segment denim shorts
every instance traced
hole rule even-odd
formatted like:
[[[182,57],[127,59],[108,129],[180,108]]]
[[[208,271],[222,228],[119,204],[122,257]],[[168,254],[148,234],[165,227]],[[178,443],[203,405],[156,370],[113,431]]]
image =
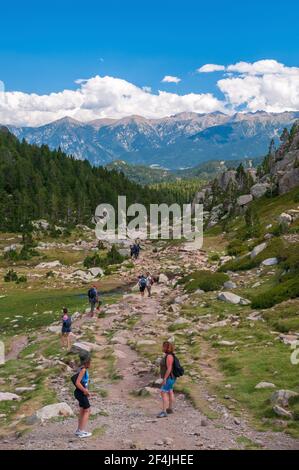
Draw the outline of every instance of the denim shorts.
[[[163,392],[168,393],[172,391],[173,391],[174,386],[176,381],[176,378],[169,377],[164,385],[162,385],[161,390]]]

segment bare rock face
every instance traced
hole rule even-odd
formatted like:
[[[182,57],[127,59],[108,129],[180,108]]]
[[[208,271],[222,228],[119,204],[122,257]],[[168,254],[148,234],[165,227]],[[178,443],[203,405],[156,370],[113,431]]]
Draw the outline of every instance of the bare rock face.
[[[283,174],[281,176],[278,183],[279,189],[279,193],[282,194],[289,192],[292,189],[299,185],[299,168],[291,168]]]
[[[271,186],[267,183],[258,183],[253,186],[252,186],[250,191],[252,196],[256,199],[260,198],[265,195],[270,187]]]
[[[230,182],[237,183],[236,178],[236,174],[238,173],[234,170],[228,170],[230,171],[225,171],[225,172],[219,175],[217,179],[220,187],[222,190],[226,190]]]

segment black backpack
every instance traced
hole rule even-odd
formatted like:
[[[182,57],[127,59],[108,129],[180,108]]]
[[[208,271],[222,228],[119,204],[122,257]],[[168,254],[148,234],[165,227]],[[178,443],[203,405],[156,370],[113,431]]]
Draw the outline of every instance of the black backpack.
[[[172,373],[175,378],[178,378],[184,375],[184,369],[181,365],[179,360],[175,354],[172,354],[172,355],[174,359]]]

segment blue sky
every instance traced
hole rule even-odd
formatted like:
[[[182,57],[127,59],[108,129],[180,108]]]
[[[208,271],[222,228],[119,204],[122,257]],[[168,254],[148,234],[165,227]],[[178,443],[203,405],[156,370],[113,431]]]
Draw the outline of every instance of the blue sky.
[[[28,0],[24,2],[5,2],[1,7],[0,50],[0,80],[4,83],[7,94],[5,108],[0,99],[0,123],[39,123],[60,116],[58,103],[55,114],[53,102],[49,105],[31,101],[28,107],[29,94],[47,95],[65,90],[78,90],[78,84],[74,80],[108,76],[121,79],[140,88],[149,86],[153,95],[165,91],[179,96],[212,94],[213,99],[221,100],[221,104],[210,99],[209,105],[202,100],[186,98],[174,107],[174,113],[183,110],[201,112],[234,108],[242,108],[254,111],[261,109],[273,111],[299,109],[299,95],[296,90],[298,85],[299,75],[290,79],[296,73],[289,70],[279,76],[266,74],[255,78],[254,85],[249,76],[243,78],[241,93],[235,88],[239,86],[238,81],[230,83],[224,72],[202,73],[195,72],[205,64],[219,64],[227,67],[240,62],[252,63],[272,59],[288,67],[299,67],[299,1],[251,0],[250,4],[233,0],[196,1],[160,0],[145,1],[127,0],[93,1],[64,0],[40,1]],[[94,113],[78,112],[78,95],[72,108],[72,96],[63,97],[63,111],[68,115],[85,119],[96,116],[121,116],[132,111],[149,116],[158,116],[158,106],[167,114],[171,113],[169,96],[168,105],[163,108],[164,98],[147,105],[142,97],[137,99],[134,106],[111,105],[111,95],[115,95],[115,88],[123,88],[122,84],[111,81],[110,85],[97,83],[87,84],[97,90],[97,108],[94,97],[84,101],[81,109],[94,108]],[[179,83],[161,83],[165,75],[179,77]],[[25,101],[31,119],[21,111]],[[269,90],[269,80],[275,82],[276,89]],[[16,94],[17,90],[23,92],[21,104]],[[219,81],[226,77],[226,82],[219,87]],[[285,91],[277,98],[277,92],[280,88]],[[40,108],[39,118],[32,115]],[[127,96],[132,94],[128,85]],[[15,111],[20,111],[17,119]]]
[[[251,62],[267,58],[275,59],[288,65],[299,65],[299,2],[283,1],[253,0],[249,3],[229,0],[197,1],[192,0],[178,1],[153,0],[149,2],[141,0],[111,1],[36,1],[28,0],[24,2],[3,2],[1,6],[0,50],[0,79],[5,82],[7,90],[45,93],[73,87],[75,79],[105,74],[123,78],[140,86],[147,85],[155,89],[174,89],[178,92],[205,92],[213,88],[214,81],[211,76],[200,76],[193,74],[195,69],[206,63],[230,64],[243,60]],[[185,77],[181,83],[174,86],[160,83],[162,77],[168,74]]]

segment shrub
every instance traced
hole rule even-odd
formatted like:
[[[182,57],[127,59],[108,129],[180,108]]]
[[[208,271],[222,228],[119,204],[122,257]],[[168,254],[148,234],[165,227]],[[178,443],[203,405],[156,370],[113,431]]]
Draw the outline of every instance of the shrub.
[[[270,308],[277,304],[289,299],[293,299],[299,297],[299,276],[294,276],[294,277],[283,282],[263,293],[252,298],[252,309],[265,309]]]
[[[248,246],[240,240],[237,239],[230,242],[227,248],[227,254],[230,256],[237,256],[246,253],[248,250]]]
[[[83,265],[87,268],[95,267],[99,267],[103,265],[103,260],[96,252],[95,254],[91,256],[87,256],[84,260]]]
[[[188,292],[194,292],[198,289],[202,289],[206,292],[213,291],[220,289],[223,285],[229,279],[228,275],[221,273],[215,273],[208,271],[198,271],[181,279],[179,283],[185,285],[185,290]]]
[[[17,284],[22,283],[28,282],[27,281],[27,277],[24,275],[23,275],[19,277],[18,278],[16,281]]]
[[[87,268],[96,267],[100,267],[104,268],[110,265],[118,264],[122,263],[125,259],[125,257],[120,254],[117,250],[114,244],[111,249],[106,255],[105,257],[100,257],[98,253],[95,253],[94,255],[86,257],[83,264]]]
[[[259,255],[254,258],[251,258],[250,255],[245,256],[231,260],[226,263],[219,268],[219,272],[236,271],[244,271],[252,269],[259,266],[262,262],[264,260],[268,258],[272,258],[276,257],[280,261],[286,258],[284,254],[286,251],[283,241],[279,238],[270,241],[266,249],[262,251]]]
[[[5,274],[4,279],[5,282],[13,282],[18,280],[18,278],[17,273],[13,270],[12,269],[10,270]]]

